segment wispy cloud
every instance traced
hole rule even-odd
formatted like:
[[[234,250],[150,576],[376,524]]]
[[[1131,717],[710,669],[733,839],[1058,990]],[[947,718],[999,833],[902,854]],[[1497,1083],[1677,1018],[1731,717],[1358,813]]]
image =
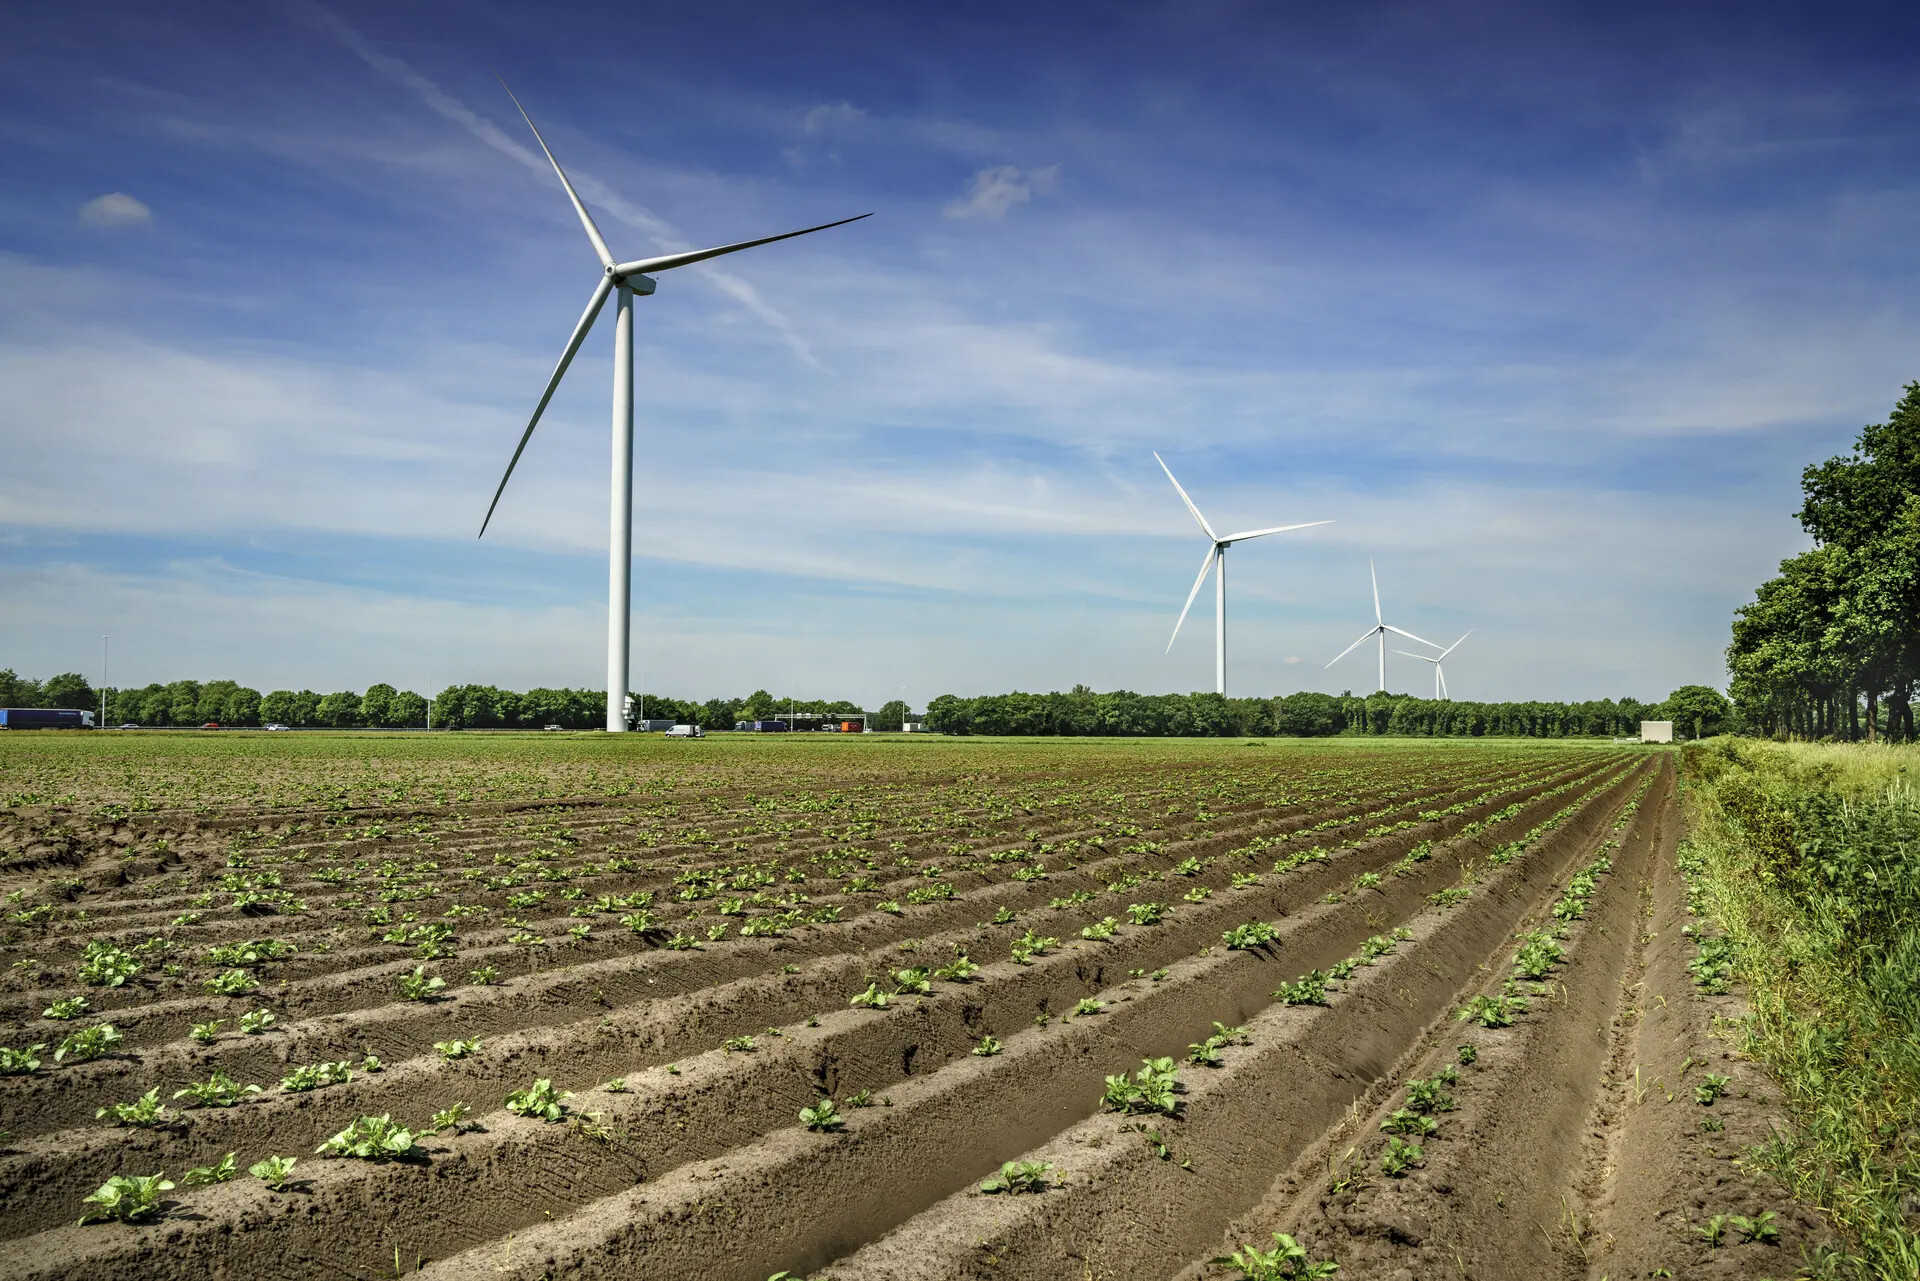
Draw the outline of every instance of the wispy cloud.
[[[1040,168],[1023,170],[1010,164],[980,169],[972,177],[964,195],[944,205],[944,214],[950,218],[1002,218],[1014,205],[1029,202],[1035,195],[1050,192],[1057,182],[1060,166],[1056,164]]]
[[[152,213],[148,206],[133,196],[120,192],[112,192],[89,200],[78,209],[78,217],[81,222],[98,228],[115,229],[143,225],[152,221]]]
[[[543,175],[550,170],[544,157],[508,136],[498,127],[403,60],[376,47],[365,35],[330,9],[309,0],[288,0],[289,9],[348,49],[375,71],[414,93],[423,103],[494,149]],[[698,247],[653,210],[612,190],[588,170],[570,170],[569,177],[585,199],[649,238],[658,251],[672,253]],[[706,263],[690,268],[775,331],[797,358],[816,370],[824,367],[792,322],[762,296],[752,283],[733,273]]]

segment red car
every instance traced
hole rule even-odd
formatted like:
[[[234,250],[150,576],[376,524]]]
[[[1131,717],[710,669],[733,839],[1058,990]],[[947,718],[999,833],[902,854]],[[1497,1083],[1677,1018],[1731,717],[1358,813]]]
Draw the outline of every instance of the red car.
[[[205,730],[219,730],[221,727],[219,723],[210,721],[204,724],[202,728]]]

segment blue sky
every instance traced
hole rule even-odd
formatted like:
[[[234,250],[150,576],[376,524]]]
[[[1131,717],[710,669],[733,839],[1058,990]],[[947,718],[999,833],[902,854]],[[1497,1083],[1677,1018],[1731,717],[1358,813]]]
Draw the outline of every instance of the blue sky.
[[[1218,528],[1335,520],[1235,549],[1230,594],[1230,693],[1371,687],[1370,660],[1321,666],[1371,622],[1366,563],[1376,559],[1389,621],[1441,642],[1475,629],[1447,669],[1460,698],[1658,697],[1682,682],[1720,683],[1729,614],[1803,537],[1793,520],[1799,467],[1843,448],[1920,370],[1920,90],[1909,61],[1920,20],[1894,6],[1689,6],[963,6],[101,5],[16,12],[0,50],[0,666],[97,670],[100,634],[113,633],[115,683],[229,675],[260,687],[600,684],[604,642],[610,311],[573,365],[483,541],[472,536],[533,401],[598,275],[591,249],[493,73],[513,83],[623,258],[744,238],[873,210],[866,222],[669,274],[637,308],[635,671],[646,688],[702,697],[763,687],[869,700],[1010,688],[1210,688],[1213,620],[1204,599],[1166,655],[1162,650],[1206,545],[1151,458],[1157,448]],[[1426,665],[1390,658],[1392,688],[1430,689]]]

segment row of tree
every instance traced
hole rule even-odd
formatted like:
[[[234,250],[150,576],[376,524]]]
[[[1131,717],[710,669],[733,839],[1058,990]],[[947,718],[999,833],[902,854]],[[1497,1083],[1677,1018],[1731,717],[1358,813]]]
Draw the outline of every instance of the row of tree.
[[[1863,428],[1852,452],[1803,470],[1800,522],[1816,543],[1812,550],[1781,562],[1779,575],[1760,585],[1753,601],[1737,612],[1727,653],[1732,694],[1742,719],[1752,731],[1782,737],[1914,740],[1916,734],[1913,701],[1920,678],[1920,382],[1909,383],[1887,422]]]
[[[1706,686],[1684,686],[1659,705],[1627,698],[1576,703],[1447,701],[1388,694],[1337,696],[1308,692],[1270,698],[1228,698],[1208,693],[1144,695],[1122,690],[1102,694],[1080,685],[1068,693],[938,696],[927,706],[926,727],[949,734],[1036,736],[1325,736],[1348,734],[1448,737],[1516,736],[1549,738],[1635,736],[1643,719],[1674,719],[1683,737],[1702,737],[1731,727],[1726,699]],[[264,694],[232,681],[178,682],[107,691],[107,724],[254,726],[275,723],[298,727],[486,729],[597,728],[605,724],[605,693],[596,690],[535,688],[522,693],[483,685],[451,685],[433,699],[378,683],[362,693],[277,690]],[[864,710],[853,702],[780,698],[759,689],[744,699],[680,700],[653,694],[636,696],[635,714],[720,730],[789,713],[858,718]],[[98,708],[99,695],[78,675],[67,674],[37,683],[0,670],[0,705]],[[910,714],[905,703],[894,699],[868,718],[874,730],[897,731]]]
[[[1684,686],[1659,705],[1628,698],[1569,703],[1535,701],[1494,703],[1441,700],[1383,693],[1366,696],[1304,692],[1270,698],[1229,698],[1213,693],[1146,695],[1125,691],[1097,693],[1083,685],[1065,693],[990,695],[968,698],[944,694],[928,703],[926,727],[949,734],[1056,736],[1320,737],[1344,734],[1443,737],[1521,736],[1542,738],[1638,736],[1642,720],[1673,720],[1682,737],[1703,737],[1727,729],[1730,707],[1724,696],[1705,686]]]

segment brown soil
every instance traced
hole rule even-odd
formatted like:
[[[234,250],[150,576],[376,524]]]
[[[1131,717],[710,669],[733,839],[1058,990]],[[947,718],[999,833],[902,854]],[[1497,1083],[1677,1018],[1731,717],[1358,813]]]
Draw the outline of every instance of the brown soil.
[[[543,796],[322,808],[280,805],[81,815],[28,805],[0,812],[0,887],[26,890],[0,976],[0,1044],[48,1043],[40,1072],[0,1079],[9,1147],[0,1154],[0,1277],[140,1278],[437,1275],[628,1277],[1110,1277],[1231,1275],[1203,1262],[1239,1242],[1291,1230],[1354,1276],[1753,1275],[1794,1255],[1813,1225],[1730,1160],[1775,1114],[1761,1079],[1708,1034],[1733,998],[1700,999],[1686,980],[1669,772],[1639,753],[1437,750],[1388,754],[1293,751],[1187,761],[1119,754],[1077,771],[1066,752],[963,769],[817,771],[796,781],[741,768],[576,796],[543,774]],[[1462,1033],[1451,1014],[1468,993],[1499,990],[1514,932],[1539,919],[1569,874],[1609,848],[1614,857],[1543,996],[1510,1028]],[[253,1179],[176,1190],[152,1224],[75,1227],[80,1197],[112,1174],[181,1173],[226,1154],[299,1156],[295,1181],[278,1194]],[[1464,1039],[1479,1047],[1421,1167],[1401,1181],[1378,1176],[1379,1122],[1408,1074],[1432,1071]],[[1218,1067],[1181,1066],[1178,1115],[1126,1119],[1099,1110],[1103,1078],[1203,1039],[1217,1021],[1247,1029]],[[414,1125],[457,1099],[473,1104],[475,1128],[421,1139],[416,1159],[381,1163],[311,1157],[313,1146],[355,1116],[387,1112]],[[182,1112],[164,1129],[115,1128],[92,1113],[159,1084],[165,1097],[217,1066],[266,1090],[234,1107]],[[420,962],[411,943],[382,940],[407,914],[456,927],[439,999],[396,1001],[395,979]],[[291,941],[291,957],[245,965],[261,986],[240,999],[209,996],[207,949],[259,937]],[[848,1008],[848,996],[909,966],[938,967],[964,952],[982,968],[880,1009]],[[1327,1005],[1286,1006],[1273,990],[1398,929],[1394,948],[1332,985]],[[373,1051],[386,1070],[306,1094],[274,1086],[292,1067]],[[82,987],[74,970],[93,939],[136,950],[143,971],[122,988]],[[1702,1244],[1696,1220],[1778,1210],[1780,1245]],[[1014,1158],[1051,1162],[1053,1187],[1038,1195],[982,1196],[979,1180]],[[118,1053],[90,1063],[53,1063],[62,1036],[106,1018],[127,1037]],[[270,870],[304,912],[250,917],[228,906],[242,880]],[[510,1114],[500,1101],[540,1076],[573,1093],[560,1124]],[[825,1095],[842,1101],[844,1128],[809,1133],[796,1114]],[[1691,1102],[1708,1058],[1733,1088],[1709,1110]],[[1274,940],[1244,951],[1221,946],[1225,930],[1270,921]],[[1487,856],[1558,814],[1565,817],[1506,864]],[[243,1037],[230,1021],[256,1007],[275,1011],[274,1030]],[[78,992],[92,1011],[64,1025],[39,1010]],[[1329,1195],[1328,1161],[1374,1172]],[[1009,948],[1028,932],[1059,940],[1023,962]],[[771,937],[737,938],[740,924],[786,912]],[[474,1036],[482,1048],[449,1062],[433,1043]],[[1158,924],[1133,924],[1128,904],[1170,904]],[[490,963],[504,982],[478,987],[457,976]],[[185,1034],[213,1017],[229,1023],[210,1045]],[[617,924],[651,893],[645,931]]]

